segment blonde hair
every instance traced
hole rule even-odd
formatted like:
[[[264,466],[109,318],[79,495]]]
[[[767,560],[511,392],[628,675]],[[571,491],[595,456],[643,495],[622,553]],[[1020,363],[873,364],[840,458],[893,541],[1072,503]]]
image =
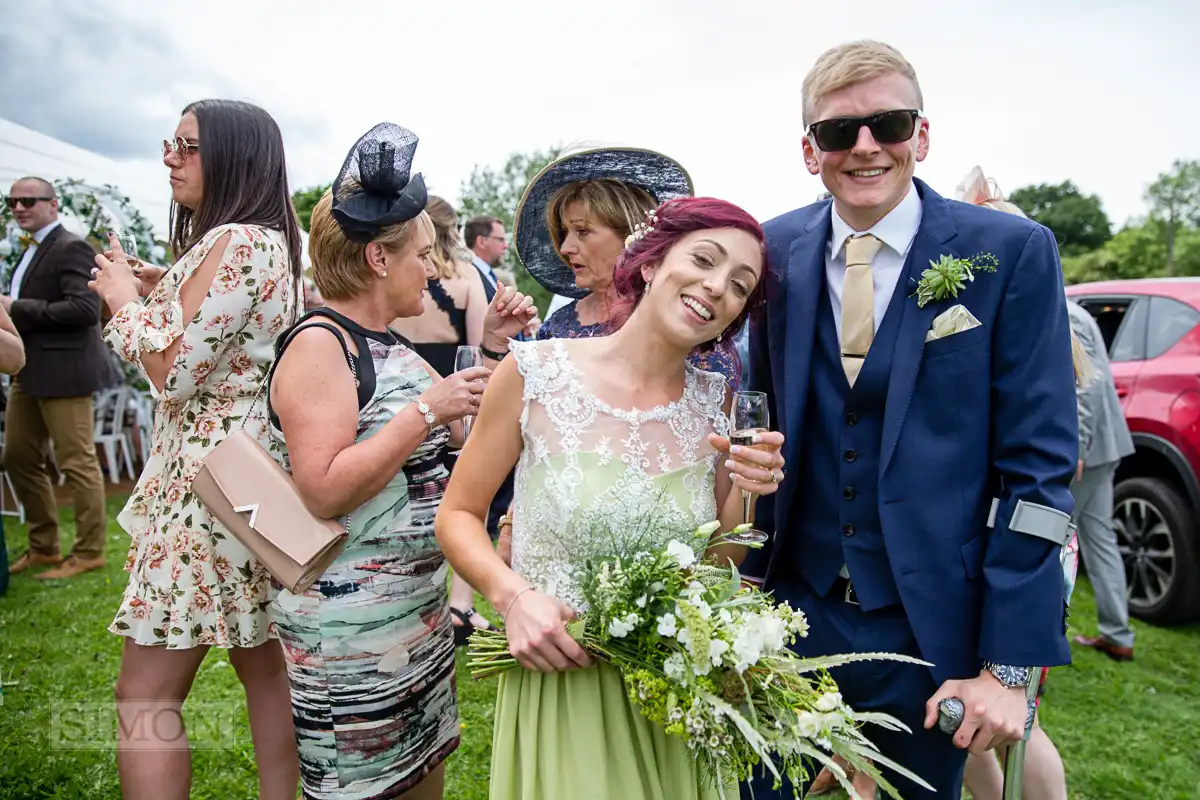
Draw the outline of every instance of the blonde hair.
[[[365,258],[366,245],[348,239],[332,215],[332,193],[328,189],[312,211],[308,244],[312,278],[321,296],[327,300],[348,300],[366,293],[373,286],[372,272]],[[432,224],[427,213],[422,212],[417,218],[382,229],[373,239],[390,252],[397,253],[412,245],[418,225],[425,225],[431,232]]]
[[[433,225],[431,259],[434,263],[437,280],[448,280],[462,275],[456,262],[465,259],[465,249],[459,236],[457,226],[457,213],[448,201],[438,196],[430,196],[425,209]]]
[[[1095,370],[1085,349],[1072,329],[1070,335],[1073,368],[1076,385],[1080,387],[1087,385],[1095,376]],[[993,190],[988,197],[980,199],[979,205],[1013,215],[1028,219],[1028,215],[1018,206],[1004,199],[997,188]]]
[[[582,204],[585,218],[611,228],[623,240],[631,233],[634,226],[643,220],[647,212],[659,206],[651,194],[642,188],[615,178],[600,178],[592,180],[573,182],[559,189],[551,198],[546,211],[546,221],[555,250],[559,252],[565,237],[565,216],[567,207],[577,201]]]
[[[830,94],[854,85],[886,75],[898,74],[908,79],[912,83],[916,96],[917,110],[923,109],[923,97],[914,67],[895,48],[882,42],[871,40],[860,40],[836,46],[828,50],[820,56],[805,78],[802,86],[803,122],[805,127],[812,123],[817,105]]]

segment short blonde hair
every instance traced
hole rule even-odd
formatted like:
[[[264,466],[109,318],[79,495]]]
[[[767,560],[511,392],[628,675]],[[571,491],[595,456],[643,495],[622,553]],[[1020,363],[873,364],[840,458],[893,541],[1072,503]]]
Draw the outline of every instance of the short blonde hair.
[[[854,85],[886,75],[898,74],[908,79],[912,83],[916,96],[917,110],[923,109],[923,98],[919,83],[914,69],[898,50],[882,42],[871,40],[860,40],[836,46],[828,50],[820,56],[805,78],[802,89],[803,111],[803,123],[806,129],[813,121],[818,103],[831,94]]]
[[[348,239],[332,215],[332,192],[327,190],[312,211],[308,245],[312,278],[321,296],[327,300],[348,300],[366,293],[372,287],[372,273],[365,259],[366,245]],[[397,253],[412,245],[419,225],[424,225],[431,233],[432,223],[423,211],[419,216],[411,220],[384,228],[371,241],[379,243],[390,252]]]
[[[567,207],[575,202],[581,202],[586,218],[610,228],[623,240],[631,233],[634,226],[643,220],[647,212],[656,208],[658,204],[650,193],[642,188],[615,178],[600,178],[592,180],[573,182],[561,188],[551,197],[546,210],[546,221],[555,250],[559,252],[565,238],[564,221]]]

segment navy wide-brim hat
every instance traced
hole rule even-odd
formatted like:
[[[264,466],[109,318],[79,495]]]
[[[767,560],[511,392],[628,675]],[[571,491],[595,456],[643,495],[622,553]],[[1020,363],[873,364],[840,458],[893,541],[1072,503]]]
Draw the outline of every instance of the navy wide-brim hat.
[[[644,189],[660,204],[669,200],[693,195],[694,190],[690,176],[678,162],[657,152],[638,148],[613,147],[584,150],[564,156],[543,168],[527,186],[518,205],[514,220],[515,245],[518,257],[531,276],[542,286],[553,293],[577,299],[589,294],[575,285],[574,272],[557,251],[551,238],[546,216],[547,208],[556,191],[572,183],[607,178],[620,180]]]

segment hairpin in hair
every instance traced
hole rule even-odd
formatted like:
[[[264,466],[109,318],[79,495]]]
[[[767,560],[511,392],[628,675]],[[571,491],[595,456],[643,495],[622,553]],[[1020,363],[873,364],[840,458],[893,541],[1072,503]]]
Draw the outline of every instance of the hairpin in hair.
[[[631,233],[625,240],[625,247],[628,248],[634,243],[641,240],[647,235],[655,230],[654,226],[658,220],[657,215],[655,210],[651,209],[646,214],[645,220],[636,224]]]

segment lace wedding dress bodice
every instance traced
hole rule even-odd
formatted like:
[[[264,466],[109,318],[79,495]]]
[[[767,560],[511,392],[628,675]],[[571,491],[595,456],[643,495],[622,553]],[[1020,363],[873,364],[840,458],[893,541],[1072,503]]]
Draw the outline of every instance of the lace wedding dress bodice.
[[[725,377],[685,364],[685,389],[679,401],[645,410],[613,408],[589,389],[587,377],[572,363],[567,340],[514,343],[511,348],[524,381],[524,407],[520,422],[524,447],[516,468],[512,556],[512,568],[540,589],[581,610],[584,606],[574,574],[582,558],[597,552],[596,532],[608,532],[603,552],[620,553],[629,548],[658,547],[716,518],[715,481],[717,454],[708,441],[708,433],[728,434],[728,420],[723,410],[726,387]]]

